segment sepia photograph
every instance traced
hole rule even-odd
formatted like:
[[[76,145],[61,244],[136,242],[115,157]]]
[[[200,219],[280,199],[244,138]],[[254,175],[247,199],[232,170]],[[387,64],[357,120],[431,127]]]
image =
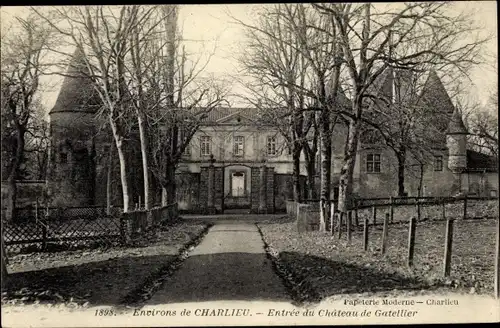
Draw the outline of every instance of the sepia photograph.
[[[500,225],[499,212],[497,3],[493,1],[438,1],[434,2],[357,2],[31,6],[1,6],[1,37],[1,322],[3,327],[92,327],[342,325],[500,322]]]

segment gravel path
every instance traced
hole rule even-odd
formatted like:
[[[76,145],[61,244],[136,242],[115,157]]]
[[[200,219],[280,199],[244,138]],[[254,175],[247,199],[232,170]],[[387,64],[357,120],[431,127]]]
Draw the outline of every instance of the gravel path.
[[[149,301],[148,305],[155,304],[227,300],[276,301],[289,301],[290,299],[279,277],[274,273],[271,262],[266,256],[263,242],[256,226],[250,223],[232,222],[221,222],[213,226],[203,240],[192,252],[181,266],[165,284]]]

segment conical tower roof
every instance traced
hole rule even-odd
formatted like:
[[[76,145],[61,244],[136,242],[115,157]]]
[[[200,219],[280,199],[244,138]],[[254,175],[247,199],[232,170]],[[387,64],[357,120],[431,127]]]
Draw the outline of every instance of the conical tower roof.
[[[455,110],[450,120],[447,131],[447,134],[466,134],[468,133],[466,128],[463,122],[461,114],[456,110]]]
[[[427,79],[422,89],[421,95],[419,100],[418,105],[425,106],[433,108],[436,113],[438,112],[448,114],[452,114],[454,111],[454,107],[452,102],[441,80],[435,71],[431,70]]]
[[[98,107],[99,101],[92,82],[89,76],[89,72],[84,59],[84,55],[81,50],[77,48],[74,53],[68,66],[58,97],[54,106],[50,112],[50,114],[58,112],[86,112],[95,113]]]

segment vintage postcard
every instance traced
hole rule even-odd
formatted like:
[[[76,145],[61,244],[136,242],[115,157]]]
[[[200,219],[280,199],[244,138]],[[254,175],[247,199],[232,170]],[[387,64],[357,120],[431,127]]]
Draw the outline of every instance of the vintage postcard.
[[[2,327],[107,327],[267,325],[343,325],[500,322],[498,163],[497,9],[494,1],[448,2],[161,5],[1,7],[2,241]]]

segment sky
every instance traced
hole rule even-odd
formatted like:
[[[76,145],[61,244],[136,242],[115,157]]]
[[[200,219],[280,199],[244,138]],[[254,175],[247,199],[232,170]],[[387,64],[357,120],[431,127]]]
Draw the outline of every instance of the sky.
[[[234,23],[232,17],[250,23],[256,16],[252,13],[262,4],[226,4],[224,5],[182,5],[179,16],[179,22],[187,48],[197,55],[201,56],[203,62],[210,59],[204,71],[205,75],[212,75],[219,78],[235,77],[239,74],[237,65],[236,54],[241,51],[242,42],[244,37],[243,30],[239,25]],[[497,88],[497,70],[495,70],[497,59],[497,13],[495,1],[454,2],[454,7],[458,12],[463,10],[473,13],[476,21],[484,27],[484,33],[494,35],[493,39],[489,41],[484,50],[491,57],[488,63],[475,68],[470,74],[471,84],[469,91],[469,96],[478,101],[484,103],[492,90]],[[62,82],[62,77],[52,76],[43,79],[48,86],[42,96],[42,102],[48,110],[54,105]],[[3,25],[8,23],[13,14],[22,14],[24,7],[1,7],[1,20]],[[238,94],[238,89],[234,82],[232,91]],[[237,107],[238,103],[233,101],[233,105]]]

